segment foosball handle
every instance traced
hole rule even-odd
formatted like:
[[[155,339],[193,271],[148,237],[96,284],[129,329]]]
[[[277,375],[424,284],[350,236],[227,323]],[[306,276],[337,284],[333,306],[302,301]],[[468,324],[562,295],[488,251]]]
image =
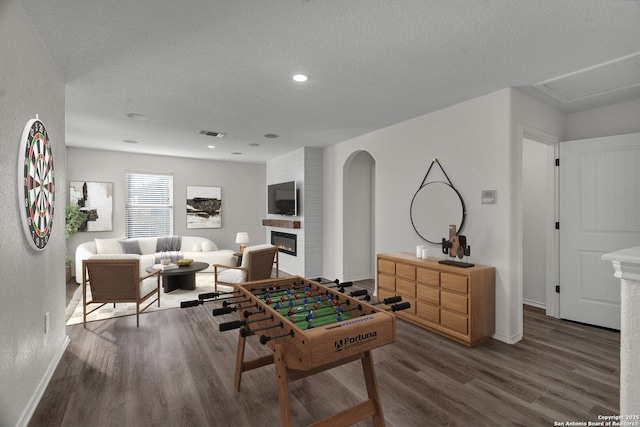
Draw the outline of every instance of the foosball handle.
[[[344,288],[353,286],[353,282],[349,281],[350,282],[345,282],[338,284],[339,292],[344,293]]]
[[[294,333],[293,329],[291,329],[288,333],[280,334],[282,335],[268,336],[264,335],[260,336],[260,343],[263,345],[272,340],[288,336],[293,337]]]
[[[385,305],[389,305],[401,302],[402,301],[402,297],[398,295],[396,296],[395,296],[387,298],[384,299],[383,302]]]
[[[216,292],[212,293],[203,293],[198,295],[198,300],[206,300],[218,298],[216,297],[220,296],[220,293],[219,292]]]
[[[180,308],[185,308],[197,306],[202,302],[198,300],[192,300],[190,301],[182,301],[180,304]]]
[[[409,309],[411,306],[409,302],[403,302],[392,306],[391,308],[392,312],[400,311],[402,310]]]
[[[356,291],[350,293],[351,298],[352,297],[356,297],[368,295],[368,290],[364,289],[360,290],[356,290]]]
[[[234,307],[222,307],[224,308],[219,308],[213,309],[213,313],[212,311],[213,316],[217,316],[222,315],[229,314],[236,311],[236,308]]]
[[[238,321],[234,321],[220,324],[219,327],[219,331],[222,332],[230,330],[237,329],[245,325],[246,322],[237,320]]]

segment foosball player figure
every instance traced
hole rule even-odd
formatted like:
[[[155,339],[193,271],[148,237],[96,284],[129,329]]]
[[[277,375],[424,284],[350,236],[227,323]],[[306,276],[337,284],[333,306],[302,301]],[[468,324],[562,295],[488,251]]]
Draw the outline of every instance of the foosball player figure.
[[[303,304],[305,308],[307,306],[309,302],[307,297],[306,296],[303,300]]]
[[[290,307],[288,311],[288,314],[290,318],[290,320],[292,320],[295,313],[293,309],[293,308]]]
[[[339,308],[339,304],[337,300],[332,300],[331,302],[333,306],[333,311],[336,312],[337,312],[337,308]]]
[[[319,308],[318,303],[314,303],[313,308],[314,311],[317,311]]]
[[[278,311],[281,309],[280,303],[278,302],[277,301],[274,307],[275,310]]]
[[[312,322],[313,318],[313,312],[311,311],[309,311],[306,317],[308,324],[307,328],[309,329],[313,328]]]

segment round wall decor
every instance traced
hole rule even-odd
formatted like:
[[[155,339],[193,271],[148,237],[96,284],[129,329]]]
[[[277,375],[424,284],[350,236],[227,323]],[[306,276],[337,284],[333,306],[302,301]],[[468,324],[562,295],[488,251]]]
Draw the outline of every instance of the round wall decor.
[[[51,145],[45,126],[37,117],[28,121],[24,129],[20,143],[20,155],[18,165],[18,193],[22,224],[27,240],[32,248],[36,250],[43,250],[46,246],[50,237],[54,215],[55,190],[54,167]]]

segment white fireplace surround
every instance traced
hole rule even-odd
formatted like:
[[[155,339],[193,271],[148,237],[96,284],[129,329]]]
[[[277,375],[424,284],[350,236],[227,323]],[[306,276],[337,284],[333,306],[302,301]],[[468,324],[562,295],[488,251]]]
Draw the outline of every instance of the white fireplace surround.
[[[612,262],[615,272],[614,277],[621,279],[621,313],[620,378],[620,415],[640,415],[640,409],[640,365],[637,355],[640,351],[640,246],[605,254],[601,257],[603,260]]]

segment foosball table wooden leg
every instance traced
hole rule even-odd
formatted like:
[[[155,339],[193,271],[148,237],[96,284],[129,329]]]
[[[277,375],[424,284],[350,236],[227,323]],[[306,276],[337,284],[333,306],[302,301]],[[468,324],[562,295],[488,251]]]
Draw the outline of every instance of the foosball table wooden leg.
[[[374,404],[375,409],[375,413],[372,417],[373,421],[375,427],[383,427],[385,424],[377,383],[371,351],[366,351],[363,355],[362,364],[365,380],[368,396]]]
[[[288,386],[288,377],[281,345],[274,345],[274,361],[276,373],[279,401],[282,424],[283,427],[292,427],[292,419],[290,405]]]
[[[239,339],[238,344],[236,364],[235,375],[235,388],[239,393],[241,386],[241,381],[242,373],[244,370],[244,356],[245,344],[246,338],[239,333]]]

